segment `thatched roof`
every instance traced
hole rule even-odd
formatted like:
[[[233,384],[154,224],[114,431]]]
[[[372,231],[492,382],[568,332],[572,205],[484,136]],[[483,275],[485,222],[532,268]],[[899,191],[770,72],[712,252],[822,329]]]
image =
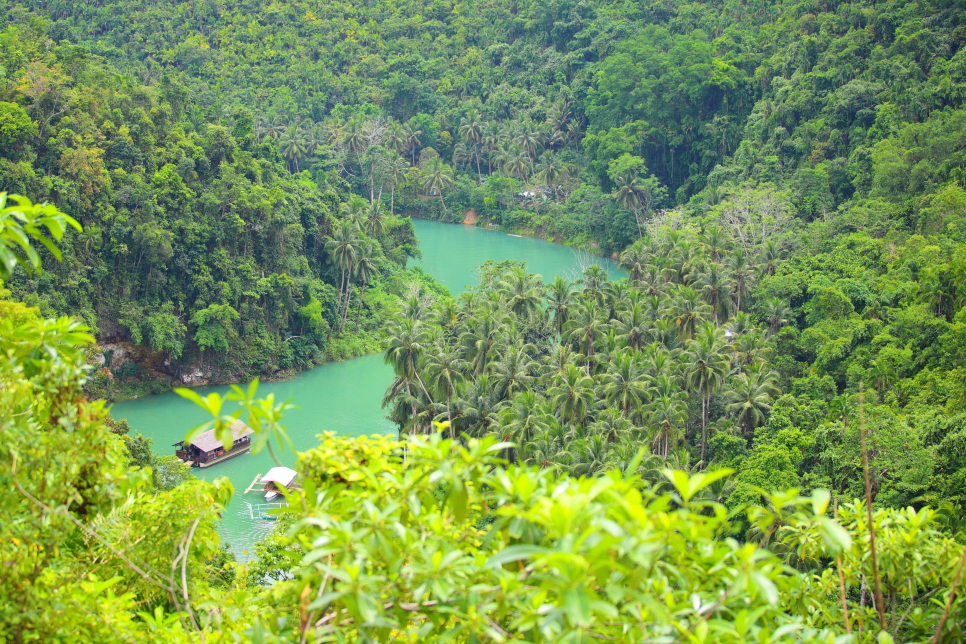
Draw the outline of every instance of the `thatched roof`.
[[[223,446],[222,441],[216,438],[214,428],[199,435],[192,440],[191,444],[203,452],[209,452]],[[231,423],[232,439],[234,441],[244,436],[252,435],[254,431],[239,419],[236,419]]]

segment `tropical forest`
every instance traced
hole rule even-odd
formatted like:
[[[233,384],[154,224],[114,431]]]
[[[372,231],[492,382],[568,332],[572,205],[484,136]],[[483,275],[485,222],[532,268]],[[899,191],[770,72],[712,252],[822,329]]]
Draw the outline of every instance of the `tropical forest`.
[[[713,643],[952,644],[966,639],[966,0],[824,0],[0,0],[0,634],[0,643],[465,644]]]

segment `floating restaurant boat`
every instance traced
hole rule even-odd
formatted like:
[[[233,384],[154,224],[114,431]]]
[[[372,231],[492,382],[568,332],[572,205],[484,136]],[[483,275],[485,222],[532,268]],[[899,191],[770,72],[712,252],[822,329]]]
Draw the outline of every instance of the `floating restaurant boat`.
[[[176,456],[186,463],[203,468],[213,465],[250,451],[251,445],[251,436],[255,432],[240,420],[235,419],[230,426],[233,441],[228,450],[225,450],[223,442],[216,437],[214,429],[204,432],[196,437],[187,445],[182,441],[173,445],[181,448],[176,451]]]
[[[263,476],[259,473],[244,493],[247,493],[252,491],[265,492],[265,500],[271,500],[279,495],[283,489],[286,491],[295,487],[294,481],[297,476],[297,472],[287,467],[274,467]]]

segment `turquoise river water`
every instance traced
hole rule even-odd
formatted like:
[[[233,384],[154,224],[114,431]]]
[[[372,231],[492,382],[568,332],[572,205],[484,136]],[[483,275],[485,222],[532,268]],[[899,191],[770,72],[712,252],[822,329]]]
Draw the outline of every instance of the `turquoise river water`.
[[[287,413],[284,422],[298,450],[306,450],[317,444],[319,433],[330,431],[343,435],[354,435],[395,433],[395,426],[387,420],[380,405],[382,396],[393,378],[380,353],[339,363],[328,363],[303,373],[291,380],[260,385],[259,395],[275,394],[276,401],[291,399],[300,407]],[[528,269],[543,276],[547,282],[559,275],[572,279],[578,277],[582,265],[595,261],[616,277],[621,272],[615,263],[605,259],[581,257],[570,248],[536,239],[468,226],[413,220],[423,256],[419,264],[456,295],[475,283],[474,268],[487,260],[526,260]],[[269,532],[274,523],[252,518],[249,505],[264,502],[259,493],[242,494],[256,475],[265,473],[274,465],[268,452],[243,455],[205,469],[195,469],[194,473],[204,480],[227,476],[235,486],[235,495],[220,525],[220,532],[241,560],[245,560],[253,543]],[[171,393],[114,404],[112,412],[115,417],[128,420],[133,432],[139,432],[153,439],[155,451],[169,454],[190,428],[210,418],[192,403]],[[284,464],[294,467],[295,455],[287,453],[278,455]],[[202,395],[212,390],[224,392],[228,387],[212,387],[198,390]]]

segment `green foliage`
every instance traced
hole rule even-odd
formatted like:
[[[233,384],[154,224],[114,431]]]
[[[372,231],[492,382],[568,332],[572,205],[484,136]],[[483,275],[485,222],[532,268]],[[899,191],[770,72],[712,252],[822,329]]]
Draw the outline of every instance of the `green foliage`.
[[[30,242],[40,242],[56,259],[61,259],[61,253],[55,243],[60,241],[69,225],[80,231],[80,225],[77,221],[48,204],[35,205],[27,198],[0,192],[0,280],[8,280],[17,266],[21,266],[31,272],[39,272],[41,267],[41,258]],[[16,205],[7,205],[8,199]]]
[[[102,401],[89,402],[83,394],[86,348],[93,338],[68,318],[44,319],[23,303],[0,301],[0,482],[9,492],[0,501],[6,520],[0,542],[0,639],[13,641],[188,642],[279,641],[503,641],[560,642],[641,639],[731,642],[900,641],[959,641],[966,602],[958,592],[966,551],[943,527],[944,516],[929,508],[873,511],[856,502],[831,508],[828,490],[769,492],[742,481],[766,503],[743,508],[750,528],[743,539],[731,537],[742,527],[718,500],[733,470],[718,469],[692,474],[662,467],[655,485],[639,474],[648,456],[643,448],[603,475],[572,476],[552,468],[512,465],[503,458],[515,445],[495,439],[443,439],[450,422],[435,423],[436,433],[408,438],[324,436],[320,445],[299,456],[302,489],[291,490],[278,531],[256,549],[260,561],[238,575],[214,528],[234,491],[226,480],[150,484],[144,464],[159,462],[142,437],[123,437],[124,425],[109,420]],[[179,391],[208,411],[219,436],[244,412],[255,432],[255,449],[288,439],[279,421],[288,405],[257,397],[257,381],[226,396]],[[813,410],[785,397],[770,416],[750,459],[780,470],[790,450],[810,447],[799,425]],[[539,283],[519,267],[505,266],[485,270],[523,324],[541,316]],[[525,372],[505,365],[477,379],[474,420],[486,428],[491,374],[502,389],[516,391],[518,421],[534,403]],[[586,308],[612,305],[613,290],[592,266],[586,273],[577,333],[590,349],[581,359],[589,369],[595,341]],[[411,323],[386,354],[402,378],[414,377],[430,398],[418,375],[426,337]],[[570,418],[585,414],[586,369],[568,363],[551,388]],[[876,474],[877,486],[902,456],[886,425],[900,420],[873,408],[872,451],[885,462]],[[461,342],[490,353],[490,334],[481,326],[467,331]],[[430,314],[429,305],[415,291],[405,304],[412,322]],[[568,309],[569,284],[555,281],[556,315]],[[734,358],[756,365],[739,337]],[[877,606],[866,603],[870,577],[874,582]],[[615,377],[632,364],[615,356]],[[613,414],[601,419],[617,432],[619,417]],[[238,402],[238,411],[225,415],[224,402]],[[699,309],[678,306],[678,320]],[[486,290],[469,294],[463,300],[485,297]],[[442,327],[456,319],[437,314]],[[752,366],[742,376],[765,373]]]

